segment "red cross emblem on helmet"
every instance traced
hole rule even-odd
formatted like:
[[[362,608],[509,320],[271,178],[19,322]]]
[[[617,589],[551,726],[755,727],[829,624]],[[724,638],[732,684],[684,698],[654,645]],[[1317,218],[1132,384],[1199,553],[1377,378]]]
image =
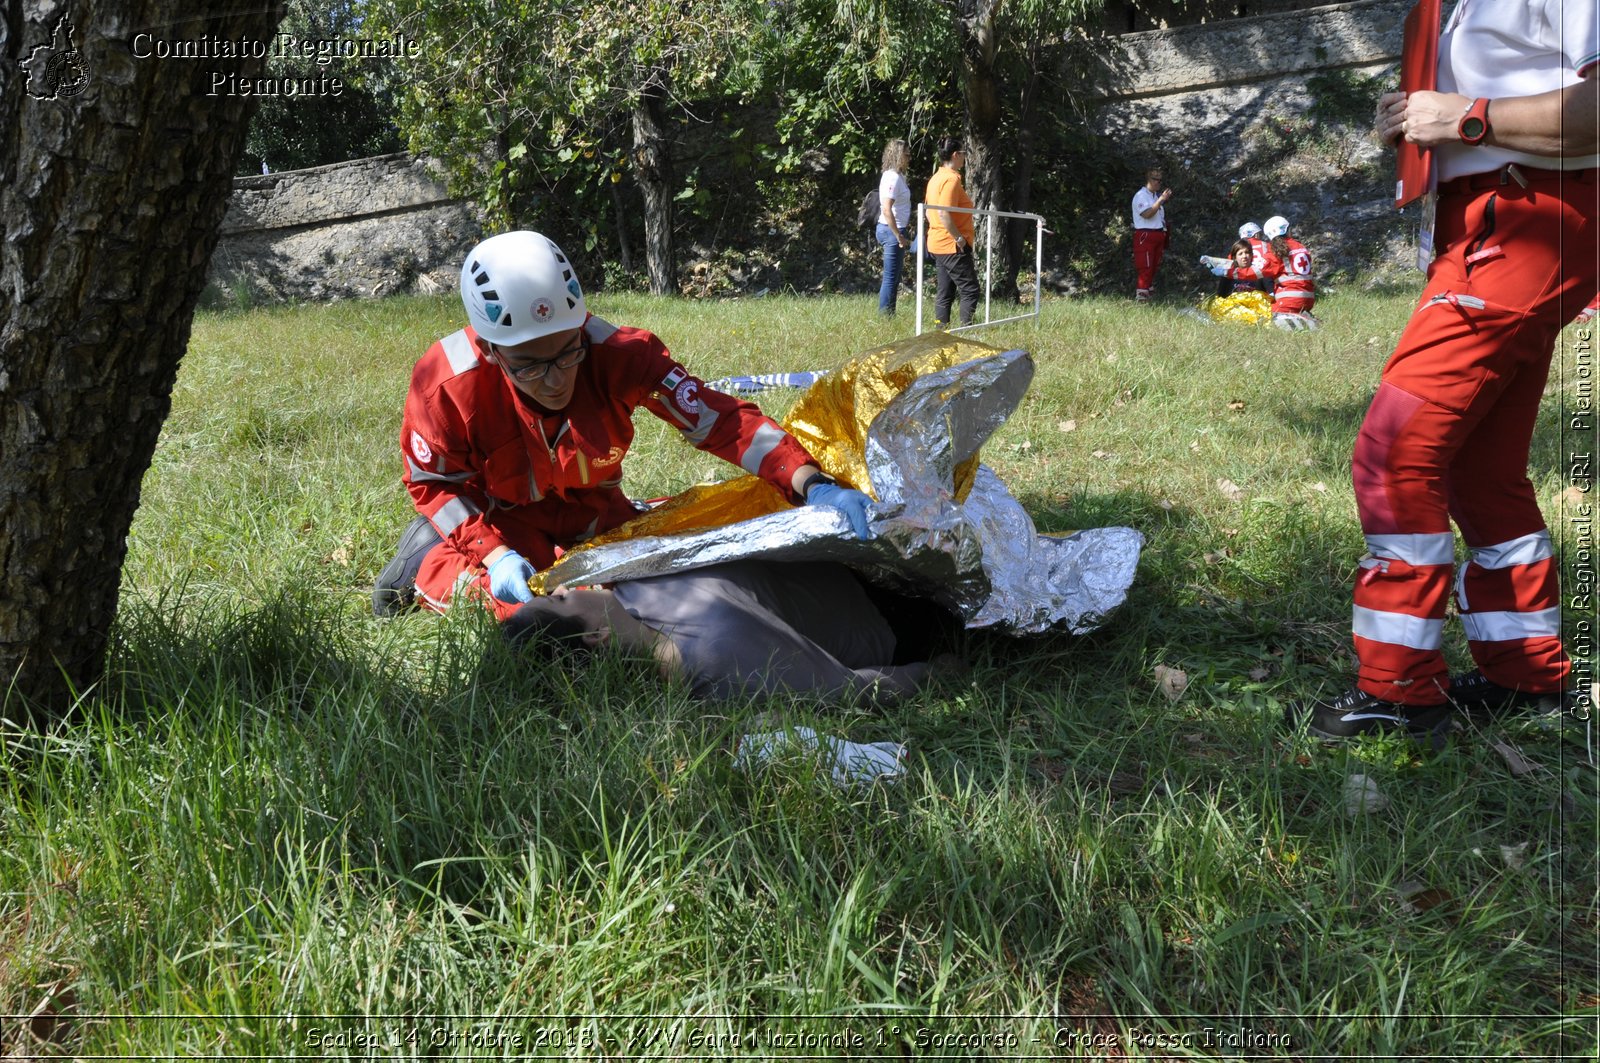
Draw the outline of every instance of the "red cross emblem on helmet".
[[[540,321],[547,321],[553,316],[553,306],[547,299],[539,299],[534,302],[532,309],[535,318]]]

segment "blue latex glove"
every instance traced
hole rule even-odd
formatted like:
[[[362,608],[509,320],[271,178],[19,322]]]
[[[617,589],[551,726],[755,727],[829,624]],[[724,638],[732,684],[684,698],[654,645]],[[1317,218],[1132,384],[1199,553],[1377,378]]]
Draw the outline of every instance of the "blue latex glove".
[[[1225,265],[1212,266],[1211,271],[1213,275],[1220,277],[1227,275],[1229,267]]]
[[[530,602],[535,598],[528,581],[537,573],[534,567],[525,557],[513,550],[509,550],[492,564],[488,570],[491,592],[495,598],[505,602]]]
[[[844,513],[857,537],[862,540],[874,538],[868,526],[868,511],[872,503],[871,498],[862,492],[833,483],[819,482],[809,486],[805,498],[808,505],[828,506]]]

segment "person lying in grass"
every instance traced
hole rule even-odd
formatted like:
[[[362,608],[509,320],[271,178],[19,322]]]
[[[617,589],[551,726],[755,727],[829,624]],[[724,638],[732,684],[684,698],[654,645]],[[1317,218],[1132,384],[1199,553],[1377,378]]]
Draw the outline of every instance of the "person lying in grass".
[[[908,598],[868,584],[846,567],[832,563],[787,563],[746,560],[618,583],[609,588],[562,589],[521,606],[502,626],[514,646],[587,651],[610,645],[654,658],[665,677],[682,677],[697,697],[722,698],[783,692],[808,693],[836,702],[859,697],[886,703],[912,694],[934,676],[960,666],[949,654],[929,663],[928,651],[959,628],[954,616],[932,602]]]

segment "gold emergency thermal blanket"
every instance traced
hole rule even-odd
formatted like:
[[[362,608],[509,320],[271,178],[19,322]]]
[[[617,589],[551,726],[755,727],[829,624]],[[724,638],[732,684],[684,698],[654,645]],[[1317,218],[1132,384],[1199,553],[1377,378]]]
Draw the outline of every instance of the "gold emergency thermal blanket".
[[[1205,312],[1215,321],[1249,325],[1268,324],[1272,318],[1272,297],[1262,292],[1240,292],[1224,297],[1213,298],[1205,303]]]
[[[1032,380],[1033,360],[1024,350],[1005,351],[971,340],[935,332],[860,355],[822,378],[799,401],[783,423],[832,476],[873,496],[872,541],[857,540],[843,514],[824,506],[792,506],[772,487],[754,476],[695,488],[561,558],[533,580],[535,590],[547,592],[559,586],[609,583],[755,557],[779,561],[835,560],[878,582],[942,602],[962,616],[967,626],[1033,634],[1059,627],[1076,633],[1090,630],[1127,596],[1143,541],[1138,531],[1120,527],[1089,529],[1063,536],[1039,535],[1030,517],[992,470],[979,463],[979,449],[1017,407]]]

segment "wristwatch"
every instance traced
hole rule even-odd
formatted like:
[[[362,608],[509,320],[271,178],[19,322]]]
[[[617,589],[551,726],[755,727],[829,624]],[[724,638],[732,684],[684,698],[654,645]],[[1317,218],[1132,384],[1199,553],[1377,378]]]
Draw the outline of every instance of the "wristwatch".
[[[1488,98],[1479,98],[1472,101],[1460,120],[1458,126],[1458,137],[1464,143],[1470,146],[1475,146],[1481,143],[1490,131],[1490,125],[1487,112],[1490,101]]]
[[[815,487],[827,484],[837,486],[838,482],[836,479],[821,470],[807,481],[804,489],[803,498],[809,498],[810,493]]]

